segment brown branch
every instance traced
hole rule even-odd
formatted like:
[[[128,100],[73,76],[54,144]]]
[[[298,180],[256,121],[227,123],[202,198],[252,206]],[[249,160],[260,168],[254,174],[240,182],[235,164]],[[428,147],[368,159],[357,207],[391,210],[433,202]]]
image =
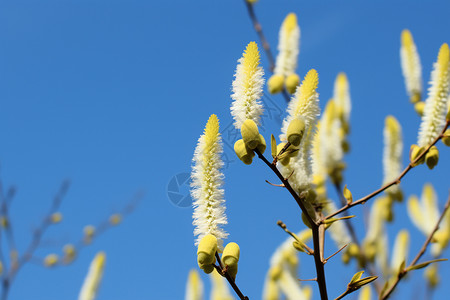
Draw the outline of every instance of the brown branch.
[[[249,300],[249,298],[248,297],[243,295],[243,294],[240,290],[235,282],[235,280],[229,275],[227,271],[227,266],[223,267],[219,254],[216,251],[215,256],[219,266],[215,265],[214,265],[219,274],[220,274],[225,277],[233,289],[241,300]]]
[[[294,190],[287,179],[285,179],[276,166],[270,163],[262,154],[258,149],[254,149],[254,151],[258,156],[275,174],[285,186],[286,188],[295,200],[311,226],[313,238],[314,252],[314,258],[317,276],[317,280],[321,297],[322,300],[326,300],[328,299],[325,276],[324,265],[321,258],[323,254],[321,254],[320,248],[319,225],[312,218],[309,214],[303,202],[305,200],[299,196]]]
[[[399,272],[396,279],[394,283],[385,293],[385,294],[380,296],[381,300],[387,299],[392,293],[400,281],[409,271],[408,269],[416,265],[419,260],[423,255],[426,251],[428,246],[431,242],[435,233],[436,233],[439,228],[439,226],[445,215],[450,206],[450,193],[443,210],[433,230],[425,241],[421,248],[415,257],[409,265],[409,266],[405,268]]]
[[[332,213],[319,221],[319,223],[323,223],[323,221],[333,217],[359,204],[363,204],[372,198],[376,196],[385,190],[392,186],[400,183],[402,178],[413,168],[414,168],[416,163],[422,159],[428,152],[430,148],[436,144],[444,135],[444,133],[449,126],[450,125],[450,121],[447,121],[443,129],[440,134],[436,137],[432,143],[428,145],[422,153],[406,167],[398,177],[375,191],[365,196],[354,202],[347,204],[338,210]]]

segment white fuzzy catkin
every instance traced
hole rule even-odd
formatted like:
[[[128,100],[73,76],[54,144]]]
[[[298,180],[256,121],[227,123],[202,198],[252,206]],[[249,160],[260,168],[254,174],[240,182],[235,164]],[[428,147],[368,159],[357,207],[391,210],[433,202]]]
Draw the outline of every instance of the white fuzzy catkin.
[[[103,273],[104,269],[105,261],[106,257],[104,252],[98,252],[90,265],[89,270],[79,294],[78,300],[93,300],[96,298],[99,287]]]
[[[320,121],[321,126],[318,134],[320,141],[320,161],[323,165],[323,168],[327,170],[334,170],[342,161],[344,153],[342,147],[343,139],[342,122],[338,115],[336,102],[332,99],[328,101]]]
[[[282,75],[287,76],[294,73],[297,67],[298,58],[299,54],[300,40],[300,29],[297,22],[297,16],[293,13],[289,13],[286,17],[283,22],[279,32],[278,54],[275,65],[274,74],[278,74]]]
[[[384,135],[383,167],[383,185],[393,180],[399,176],[402,171],[402,155],[403,147],[402,134],[402,130],[400,125],[396,118],[392,116],[387,116],[385,120],[385,125],[383,133]],[[399,189],[399,185],[395,185],[386,190],[389,192],[396,193]]]
[[[350,119],[351,108],[351,104],[350,91],[348,79],[345,73],[342,72],[337,75],[334,86],[333,98],[336,104],[337,111],[342,113],[343,117],[343,121],[349,123]]]
[[[229,285],[226,279],[217,272],[213,271],[210,275],[212,287],[211,288],[211,293],[210,300],[233,300],[235,299],[232,295],[229,288]]]
[[[404,77],[406,89],[409,96],[412,97],[415,95],[420,95],[422,92],[422,69],[419,55],[417,49],[410,31],[405,29],[401,35],[401,42],[400,55],[402,72]]]
[[[205,235],[211,234],[217,238],[220,250],[222,248],[223,240],[228,235],[222,227],[228,222],[225,213],[225,205],[223,185],[223,175],[220,170],[224,164],[221,159],[222,149],[222,143],[219,131],[219,122],[216,115],[211,115],[205,128],[204,134],[200,136],[194,155],[191,177],[192,181],[191,186],[191,194],[194,200],[193,204],[194,208],[193,219],[194,231],[194,235],[198,237],[195,244],[197,245]]]
[[[233,100],[231,107],[231,113],[234,119],[235,128],[240,129],[244,121],[248,119],[253,120],[258,126],[260,122],[260,117],[263,113],[263,107],[260,100],[263,94],[264,78],[263,79],[264,72],[260,64],[260,56],[256,42],[250,42],[244,52],[242,57],[239,59],[235,74],[235,78],[232,84],[232,93],[231,97]]]
[[[196,269],[192,269],[189,273],[186,288],[185,300],[203,300],[204,289],[203,284],[203,283],[199,274]]]
[[[287,176],[295,170],[290,180],[292,187],[298,192],[309,189],[312,181],[312,167],[311,150],[316,128],[317,120],[320,113],[318,93],[316,91],[318,83],[318,75],[316,70],[312,69],[306,75],[300,87],[296,91],[290,102],[287,110],[288,116],[284,119],[281,131],[280,140],[285,141],[288,126],[293,119],[298,118],[303,120],[305,124],[305,133],[298,147],[297,155],[292,157],[288,166],[282,166],[280,163],[280,169],[284,176]]]
[[[425,102],[424,112],[420,126],[418,138],[418,145],[423,148],[433,142],[445,125],[445,116],[447,112],[447,101],[449,96],[450,72],[450,55],[448,46],[445,42],[440,48],[437,61],[434,65],[434,68],[431,74],[430,86],[428,90],[428,97]]]

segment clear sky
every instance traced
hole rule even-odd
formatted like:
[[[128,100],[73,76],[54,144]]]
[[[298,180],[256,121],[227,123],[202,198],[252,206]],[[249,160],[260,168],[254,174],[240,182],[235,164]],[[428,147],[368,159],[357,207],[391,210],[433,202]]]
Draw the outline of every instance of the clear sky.
[[[70,178],[71,186],[62,206],[64,221],[50,230],[36,256],[42,258],[48,253],[59,252],[65,243],[79,239],[84,225],[101,221],[125,205],[136,192],[143,190],[145,195],[137,210],[118,227],[106,233],[80,254],[78,260],[71,266],[47,270],[37,264],[29,264],[21,271],[13,284],[10,300],[76,299],[89,264],[96,252],[103,249],[107,255],[106,270],[98,300],[143,299],[183,299],[188,270],[196,267],[191,207],[187,196],[182,202],[172,194],[190,170],[194,148],[210,114],[218,114],[223,131],[233,122],[229,112],[231,84],[237,61],[248,42],[258,40],[249,20],[243,1],[138,1],[6,0],[0,2],[0,177],[5,186],[13,185],[18,189],[10,212],[19,251],[23,251],[30,240],[31,233],[44,215],[61,182]],[[298,72],[302,78],[311,67],[319,72],[319,90],[322,108],[331,95],[334,79],[338,72],[345,71],[349,78],[353,105],[351,141],[352,151],[346,158],[348,168],[344,176],[355,197],[364,196],[381,185],[382,131],[386,114],[395,114],[403,127],[405,143],[404,160],[406,165],[409,145],[416,142],[419,119],[408,101],[401,74],[399,58],[400,31],[408,27],[413,33],[423,63],[423,76],[426,84],[441,43],[450,41],[450,4],[446,1],[276,1],[262,0],[254,7],[272,48],[276,48],[279,26],[287,13],[295,12],[298,16],[302,36]],[[299,218],[299,210],[286,191],[266,185],[264,179],[277,180],[258,160],[249,167],[237,162],[232,151],[224,146],[230,161],[225,170],[229,241],[238,242],[242,250],[238,283],[251,300],[260,298],[270,255],[287,236],[275,225],[280,218],[295,232],[305,227]],[[450,152],[441,143],[441,161],[433,172],[422,166],[407,176],[402,185],[406,195],[420,194],[424,182],[434,182],[442,206],[449,189]],[[337,258],[326,265],[330,298],[340,294],[356,269],[354,265],[344,270]],[[264,135],[278,134],[286,104],[280,95],[263,98],[273,114],[265,116]],[[409,223],[404,205],[396,205],[396,224],[390,226],[390,239],[394,236],[393,228],[407,227],[413,234],[410,257],[417,252],[425,237]],[[425,293],[421,270],[406,279],[396,295],[398,299],[422,299]],[[315,277],[311,257],[301,256],[300,274],[304,278]],[[442,285],[434,296],[442,300],[450,289]],[[443,282],[450,274],[449,263],[441,263]],[[356,208],[359,226],[363,224],[363,211]],[[179,193],[184,197],[188,192],[186,185],[181,185]],[[262,55],[262,63],[268,74],[266,57]],[[330,241],[329,254],[336,250]],[[227,137],[225,141],[232,144],[233,138]]]

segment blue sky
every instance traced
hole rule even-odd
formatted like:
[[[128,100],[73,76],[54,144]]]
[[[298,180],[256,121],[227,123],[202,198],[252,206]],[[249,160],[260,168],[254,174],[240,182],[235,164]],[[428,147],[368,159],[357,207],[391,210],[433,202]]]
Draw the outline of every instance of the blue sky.
[[[39,223],[60,183],[67,178],[72,184],[62,206],[65,221],[50,229],[36,257],[59,251],[65,243],[79,239],[83,225],[99,222],[121,208],[140,190],[146,193],[137,210],[118,227],[106,233],[79,255],[79,259],[71,266],[49,270],[31,263],[21,271],[13,285],[10,299],[76,299],[90,261],[99,249],[107,253],[106,271],[98,299],[183,299],[188,270],[196,266],[191,207],[178,207],[168,198],[168,185],[175,176],[189,173],[194,148],[210,114],[217,113],[223,129],[232,122],[229,112],[231,84],[236,63],[247,43],[258,40],[248,18],[243,1],[47,1],[17,1],[0,2],[0,177],[5,186],[14,185],[18,190],[10,212],[19,250],[25,249],[33,229]],[[449,4],[444,1],[312,1],[261,0],[255,8],[271,47],[275,49],[280,25],[285,15],[291,11],[297,13],[302,34],[298,72],[302,78],[311,67],[317,69],[320,78],[319,89],[322,109],[331,96],[334,78],[339,71],[346,71],[350,82],[353,106],[351,142],[352,150],[347,159],[348,169],[344,176],[355,197],[363,196],[378,187],[381,181],[382,128],[386,114],[394,114],[403,126],[405,143],[404,160],[406,165],[409,145],[416,142],[419,120],[406,96],[399,60],[400,31],[406,27],[412,31],[422,60],[424,81],[427,82],[440,45],[449,41]],[[240,244],[242,251],[238,280],[240,286],[251,299],[259,299],[270,254],[287,237],[275,225],[280,218],[294,231],[302,229],[298,208],[287,192],[267,185],[265,179],[275,181],[275,177],[259,162],[246,166],[236,161],[230,149],[224,148],[232,161],[224,171],[229,239]],[[424,182],[435,183],[441,206],[448,194],[450,157],[447,149],[441,145],[441,161],[433,172],[422,166],[408,175],[402,185],[407,195],[420,193]],[[355,271],[355,265],[343,270],[338,259],[327,264],[326,269],[330,296],[337,296]],[[398,291],[397,298],[421,299],[424,294],[421,271],[408,278]],[[397,205],[395,229],[405,225],[413,233],[411,253],[417,252],[424,238],[409,222],[404,206]],[[278,134],[280,123],[276,115],[265,117],[264,135]],[[265,103],[276,112],[284,112],[286,105],[280,95],[265,97]],[[304,278],[314,277],[313,264],[309,257],[301,256],[300,274]],[[441,265],[442,279],[450,275],[447,262]],[[363,209],[354,209],[359,217],[357,224],[363,224]],[[441,286],[435,295],[437,300],[448,288]],[[262,55],[262,63],[268,74],[266,57]],[[188,190],[184,185],[179,192],[185,196]]]

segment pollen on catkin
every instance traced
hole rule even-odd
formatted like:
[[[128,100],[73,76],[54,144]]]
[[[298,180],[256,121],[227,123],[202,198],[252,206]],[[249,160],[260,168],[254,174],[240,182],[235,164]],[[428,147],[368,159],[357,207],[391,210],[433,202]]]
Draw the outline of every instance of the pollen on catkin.
[[[193,218],[194,234],[197,237],[196,246],[205,235],[210,234],[216,237],[218,241],[219,249],[222,249],[223,239],[227,237],[227,234],[222,227],[227,223],[225,212],[225,204],[223,187],[223,174],[220,172],[223,165],[221,158],[222,150],[222,145],[221,136],[219,132],[219,121],[216,115],[212,114],[206,125],[203,135],[201,135],[194,153],[191,177],[192,181],[191,186],[191,194],[194,200],[193,204],[194,208]]]
[[[104,252],[99,252],[95,257],[91,263],[89,269],[88,273],[85,279],[82,287],[80,292],[78,300],[94,300],[97,294],[103,274],[105,264],[106,256]]]
[[[430,86],[428,90],[428,97],[425,102],[424,110],[418,136],[418,145],[422,147],[430,144],[439,134],[445,124],[445,116],[447,112],[447,102],[449,94],[450,68],[450,52],[448,44],[444,43],[440,48],[437,60],[432,71],[431,76]]]
[[[399,176],[402,170],[402,152],[403,150],[402,133],[401,125],[394,116],[387,116],[385,120],[384,135],[383,167],[383,185],[393,180]],[[401,192],[398,184],[386,189],[386,193],[394,199],[397,200],[401,200]]]
[[[316,132],[316,125],[318,116],[320,112],[318,94],[316,90],[318,85],[318,75],[316,70],[312,69],[306,75],[302,83],[290,101],[287,111],[288,115],[283,122],[280,138],[283,142],[287,140],[287,131],[290,123],[295,119],[301,119],[305,125],[304,134],[298,147],[299,151],[291,158],[288,166],[281,166],[281,170],[284,176],[288,176],[295,168],[291,181],[291,185],[298,191],[310,188],[312,180],[311,151],[313,139]]]
[[[278,54],[276,60],[274,72],[275,75],[280,75],[286,78],[291,75],[295,74],[295,70],[297,67],[300,43],[300,29],[297,22],[297,17],[295,13],[289,13],[284,20],[280,29],[279,33]],[[291,92],[295,92],[295,89],[291,86]],[[288,85],[293,85],[294,81],[293,82]]]
[[[264,77],[263,79],[264,72],[260,64],[260,55],[256,42],[250,42],[247,46],[242,56],[238,61],[235,74],[235,78],[232,84],[232,93],[231,97],[233,100],[231,107],[231,113],[234,119],[235,128],[240,129],[244,121],[248,119],[252,120],[258,125],[260,122],[260,117],[263,112],[263,107],[260,99],[263,93]]]
[[[411,33],[409,30],[406,29],[401,32],[401,43],[400,52],[401,66],[405,82],[406,90],[409,96],[412,103],[416,103],[420,101],[422,92],[422,69],[419,55]]]

